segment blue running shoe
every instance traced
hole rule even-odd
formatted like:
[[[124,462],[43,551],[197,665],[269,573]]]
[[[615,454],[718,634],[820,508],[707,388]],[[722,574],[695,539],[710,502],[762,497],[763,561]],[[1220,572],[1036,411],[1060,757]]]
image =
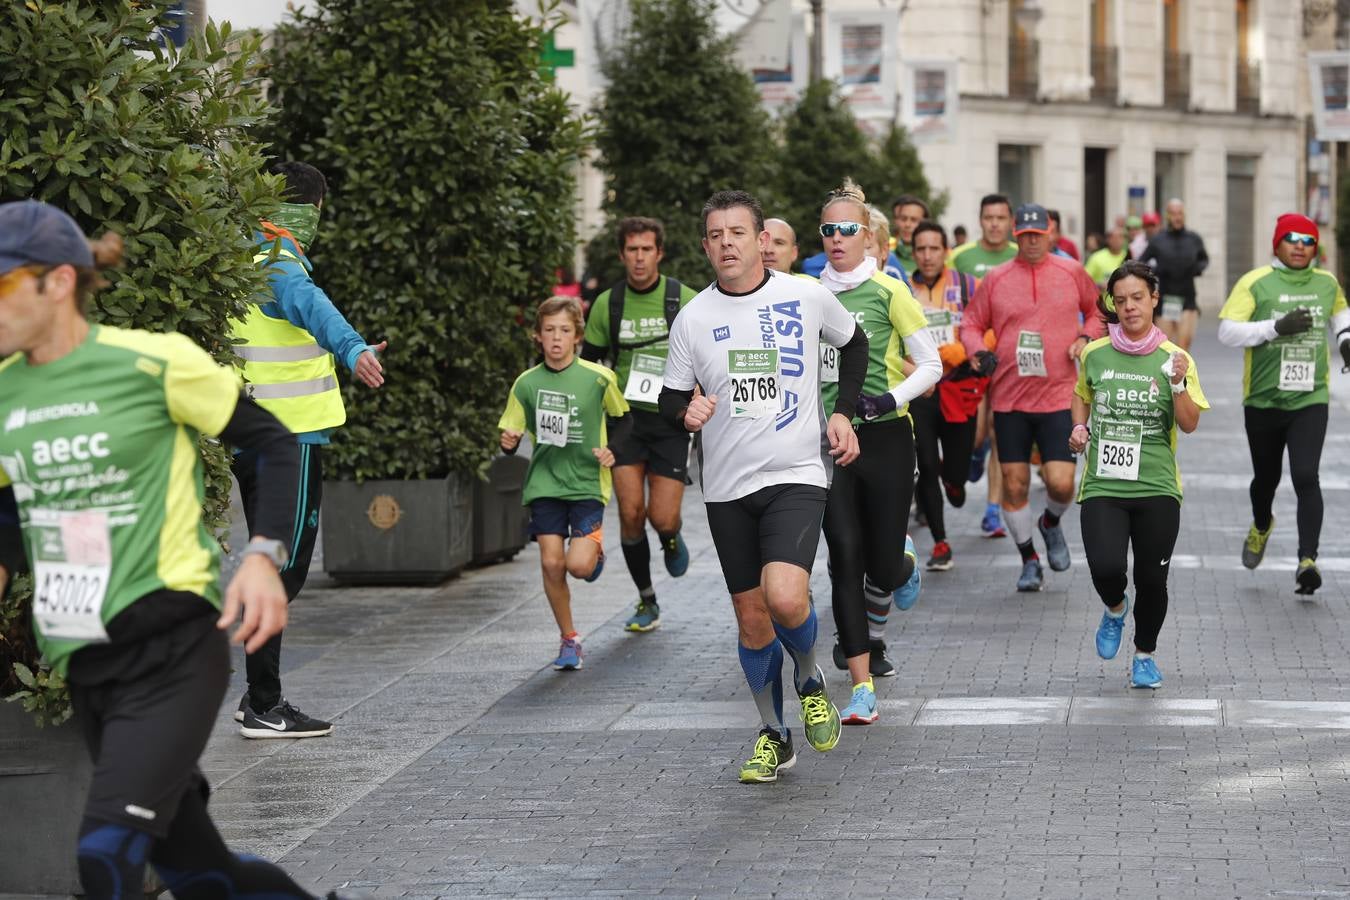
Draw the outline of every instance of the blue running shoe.
[[[594,569],[589,575],[585,577],[584,581],[588,583],[593,583],[599,578],[603,570],[605,562],[605,555],[603,549],[599,554]]]
[[[1095,637],[1096,651],[1101,659],[1113,659],[1117,653],[1121,643],[1124,621],[1129,608],[1128,597],[1125,597],[1125,609],[1119,617],[1113,616],[1108,610],[1104,610]]]
[[[673,577],[679,577],[685,574],[689,566],[690,556],[686,545],[681,536],[678,532],[668,540],[661,541],[665,565],[669,574]]]
[[[1070,568],[1071,561],[1069,548],[1061,524],[1047,526],[1043,515],[1037,521],[1038,529],[1046,544],[1047,554],[1050,567],[1053,571],[1062,572]]]
[[[981,523],[981,530],[985,537],[994,538],[1006,537],[1006,532],[1001,522],[999,506],[995,504],[988,504]]]
[[[631,632],[646,633],[660,627],[660,613],[659,606],[655,600],[646,600],[640,597],[634,613],[624,624],[624,629]]]
[[[1017,583],[1017,592],[1037,592],[1043,589],[1043,569],[1038,559],[1032,559],[1025,562]]]
[[[839,713],[841,723],[847,725],[866,725],[874,723],[878,717],[876,697],[873,689],[866,684],[861,684],[855,687],[849,704]]]
[[[972,483],[978,482],[984,473],[986,457],[990,449],[990,442],[987,440],[973,450],[970,462],[968,482]]]
[[[579,637],[562,639],[558,656],[552,664],[555,670],[580,670],[584,665],[582,648]]]
[[[1163,678],[1153,658],[1140,658],[1136,656],[1132,661],[1131,687],[1140,688],[1157,689],[1162,685]]]
[[[917,552],[912,537],[906,535],[905,554],[913,564],[913,571],[908,581],[893,592],[893,599],[896,607],[901,610],[909,610],[916,604],[919,597],[922,585],[922,572],[917,563]]]

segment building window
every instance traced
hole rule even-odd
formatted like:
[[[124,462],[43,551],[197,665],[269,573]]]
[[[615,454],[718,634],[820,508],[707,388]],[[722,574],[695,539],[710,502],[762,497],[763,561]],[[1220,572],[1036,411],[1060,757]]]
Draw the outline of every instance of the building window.
[[[1034,167],[1037,147],[1030,145],[999,144],[998,149],[998,190],[1010,198],[1014,207],[1021,204],[1035,201],[1035,186]]]
[[[1173,198],[1185,200],[1185,186],[1184,173],[1186,154],[1174,152],[1156,152],[1155,157],[1154,198],[1154,208],[1161,213],[1166,203]]]
[[[1163,45],[1164,105],[1172,109],[1188,110],[1190,95],[1190,56],[1185,47],[1183,37],[1184,33],[1181,15],[1181,0],[1164,0],[1163,13],[1164,40]]]
[[[1236,36],[1235,107],[1237,112],[1253,115],[1260,113],[1260,77],[1259,62],[1251,57],[1252,4],[1247,0],[1236,0]]]

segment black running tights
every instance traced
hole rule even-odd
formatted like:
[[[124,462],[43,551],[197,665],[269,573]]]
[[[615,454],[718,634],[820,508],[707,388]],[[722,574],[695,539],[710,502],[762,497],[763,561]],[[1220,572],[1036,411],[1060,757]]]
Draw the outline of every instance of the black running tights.
[[[890,593],[908,578],[905,565],[904,544],[913,491],[914,441],[910,419],[863,424],[857,428],[861,456],[849,466],[835,466],[825,511],[823,525],[830,556],[833,610],[840,643],[848,658],[869,651],[868,624],[863,582],[865,574],[879,588]]]
[[[1325,403],[1311,405],[1298,410],[1287,410],[1244,407],[1244,418],[1253,470],[1250,497],[1255,525],[1264,532],[1270,527],[1274,497],[1282,476],[1283,456],[1287,445],[1291,478],[1297,499],[1298,558],[1317,558],[1324,510],[1319,478],[1320,463],[1328,422],[1328,407]]]
[[[926,517],[934,542],[946,540],[942,481],[964,486],[968,477],[977,423],[974,418],[962,423],[951,423],[942,416],[939,400],[936,396],[915,398],[909,405],[914,424],[914,438],[918,469],[916,492],[919,505]]]
[[[1140,652],[1153,653],[1168,607],[1167,577],[1180,523],[1180,503],[1170,495],[1133,498],[1094,497],[1083,501],[1081,507],[1081,533],[1093,584],[1106,607],[1115,607],[1127,594],[1127,551],[1132,544],[1134,555],[1134,597],[1135,645]]]

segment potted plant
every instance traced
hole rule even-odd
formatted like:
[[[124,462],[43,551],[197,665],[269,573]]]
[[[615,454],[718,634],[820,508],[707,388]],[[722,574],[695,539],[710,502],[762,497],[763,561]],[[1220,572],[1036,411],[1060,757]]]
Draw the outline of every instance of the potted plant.
[[[164,4],[133,4],[118,0],[36,2],[0,5],[0,101],[6,109],[0,136],[0,200],[31,197],[51,202],[74,216],[89,235],[113,229],[125,237],[126,270],[107,274],[110,285],[97,295],[89,317],[120,326],[186,333],[224,362],[231,361],[228,319],[243,312],[247,298],[265,286],[265,276],[252,262],[251,227],[280,201],[277,181],[265,175],[260,145],[249,133],[270,114],[259,83],[260,38],[252,34],[239,41],[227,26],[210,27],[180,50],[160,46],[155,35]],[[30,583],[19,577],[0,601],[0,694],[12,702],[0,704],[0,894],[69,894],[79,892],[74,849],[90,773],[86,750],[70,718],[69,694],[61,677],[40,665],[29,622]],[[227,518],[230,476],[222,446],[202,442],[208,461],[206,508],[208,524],[220,531]]]
[[[323,493],[324,568],[339,580],[386,583],[441,580],[459,570],[473,555],[474,484],[497,449],[496,423],[514,378],[532,362],[527,310],[551,292],[554,273],[572,248],[575,171],[583,137],[582,123],[539,71],[539,55],[549,27],[518,17],[511,2],[427,3],[422,0],[321,0],[278,29],[272,55],[272,82],[281,110],[275,137],[278,155],[304,160],[323,171],[329,184],[322,225],[312,253],[316,279],[361,334],[372,340],[387,339],[387,385],[379,391],[346,390],[348,423],[334,434]]]

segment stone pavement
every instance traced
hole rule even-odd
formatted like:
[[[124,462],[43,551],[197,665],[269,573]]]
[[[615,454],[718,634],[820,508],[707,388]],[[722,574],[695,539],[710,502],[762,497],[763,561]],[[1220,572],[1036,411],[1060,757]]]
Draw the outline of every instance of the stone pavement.
[[[574,603],[587,654],[581,673],[551,671],[557,639],[538,580],[535,551],[431,589],[342,588],[317,576],[295,607],[283,657],[287,696],[310,712],[336,717],[333,737],[306,741],[245,741],[229,718],[239,693],[230,694],[203,764],[217,791],[211,804],[232,846],[274,857],[316,890],[356,886],[380,896],[841,896],[910,898],[1171,897],[1350,897],[1350,622],[1345,614],[1350,568],[1349,381],[1341,378],[1323,465],[1327,518],[1321,550],[1326,586],[1312,599],[1293,595],[1294,508],[1288,480],[1281,488],[1269,558],[1255,574],[1241,569],[1237,555],[1250,518],[1246,495],[1249,466],[1241,423],[1239,353],[1218,346],[1209,320],[1195,351],[1211,402],[1197,434],[1180,438],[1187,500],[1171,578],[1172,605],[1157,654],[1167,684],[1155,694],[1127,690],[1128,651],[1104,664],[1091,648],[1099,609],[1078,542],[1077,514],[1066,515],[1075,564],[1038,595],[1016,595],[1017,554],[1009,541],[979,538],[980,486],[965,510],[947,512],[957,568],[927,575],[920,604],[891,618],[888,639],[901,674],[878,682],[882,717],[873,727],[846,729],[839,747],[824,757],[799,742],[799,762],[777,785],[741,786],[734,774],[752,746],[758,722],[737,662],[735,629],[696,490],[685,507],[693,563],[684,579],[657,576],[665,627],[647,636],[620,632],[633,596],[617,545],[617,515],[607,516],[609,567],[599,583],[574,585]],[[829,666],[830,604],[823,602],[821,655],[837,700],[846,700],[848,680]],[[828,598],[822,545],[813,592]],[[926,530],[915,529],[921,553],[931,547]]]

